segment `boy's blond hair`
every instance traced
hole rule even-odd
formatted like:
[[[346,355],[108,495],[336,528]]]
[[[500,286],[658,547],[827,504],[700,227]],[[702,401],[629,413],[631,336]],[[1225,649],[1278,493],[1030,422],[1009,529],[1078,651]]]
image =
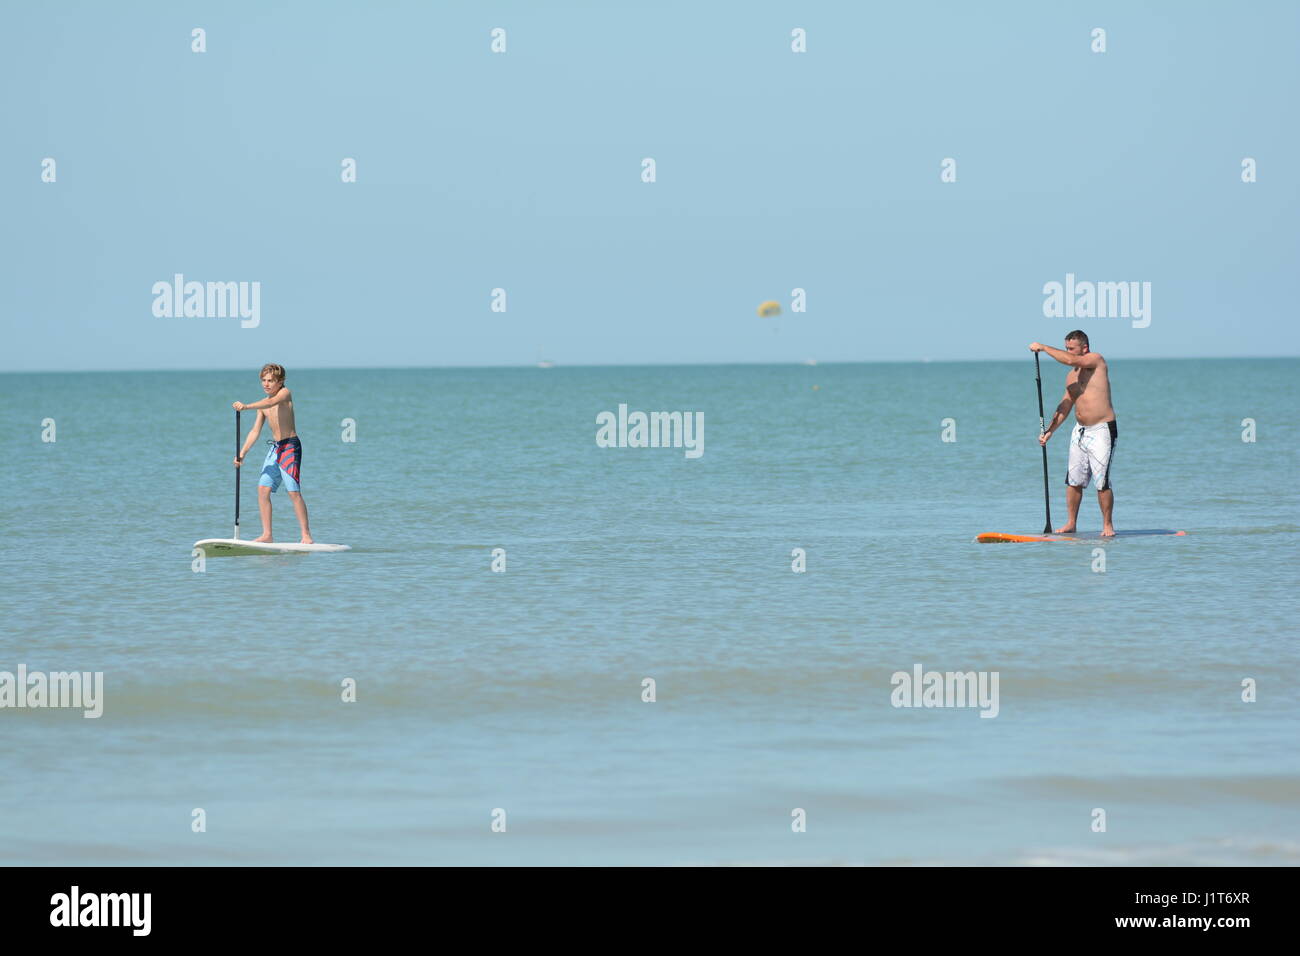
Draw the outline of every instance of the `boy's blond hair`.
[[[269,373],[273,378],[282,383],[285,381],[286,373],[284,367],[278,364],[268,363],[262,367],[259,378],[264,377]]]

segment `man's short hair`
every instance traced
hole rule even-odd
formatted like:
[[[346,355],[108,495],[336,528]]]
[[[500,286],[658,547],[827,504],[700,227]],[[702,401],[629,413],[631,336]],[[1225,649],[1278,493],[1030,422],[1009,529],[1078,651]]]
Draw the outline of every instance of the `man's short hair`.
[[[1075,330],[1068,333],[1064,340],[1067,342],[1077,340],[1081,342],[1086,347],[1091,348],[1087,334],[1080,330]]]
[[[272,363],[268,363],[262,367],[260,377],[265,377],[268,373],[276,380],[283,383],[286,376],[286,372],[282,365]]]

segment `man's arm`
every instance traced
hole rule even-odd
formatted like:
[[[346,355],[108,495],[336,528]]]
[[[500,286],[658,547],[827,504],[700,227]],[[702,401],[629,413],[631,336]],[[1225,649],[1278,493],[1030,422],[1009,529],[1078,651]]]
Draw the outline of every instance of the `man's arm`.
[[[256,440],[263,426],[266,417],[264,411],[258,410],[255,421],[238,455],[237,462],[241,462],[245,456],[248,450]]]
[[[1074,403],[1074,398],[1067,389],[1065,394],[1045,432],[1040,438],[1040,443],[1045,443],[1068,415]]]
[[[1101,356],[1096,353],[1088,353],[1084,355],[1073,355],[1068,352],[1039,343],[1035,342],[1029,345],[1031,351],[1044,351],[1051,357],[1061,363],[1075,368],[1095,368],[1101,360]]]

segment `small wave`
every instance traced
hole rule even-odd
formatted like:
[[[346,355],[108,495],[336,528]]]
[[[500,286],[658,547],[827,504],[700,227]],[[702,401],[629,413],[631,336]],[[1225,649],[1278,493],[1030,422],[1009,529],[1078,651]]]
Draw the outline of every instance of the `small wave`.
[[[1222,838],[1186,844],[1152,845],[1112,848],[1061,848],[1026,851],[999,865],[1028,866],[1221,866],[1245,865],[1268,866],[1300,866],[1300,844],[1291,841],[1255,840],[1236,838]]]
[[[682,866],[763,867],[862,867],[866,866],[947,867],[986,866],[1015,867],[1127,867],[1300,866],[1300,842],[1235,837],[1231,838],[1212,838],[1184,844],[1153,844],[1100,848],[1069,847],[1053,848],[1033,848],[1004,855],[960,859],[951,857],[896,857],[877,862],[865,862],[836,858],[794,858],[783,860],[757,860],[725,859],[712,862],[690,861],[674,864]]]
[[[1182,804],[1202,801],[1208,798],[1226,798],[1289,806],[1300,804],[1300,775],[1258,775],[1218,776],[1134,776],[1099,778],[1058,775],[1023,778],[1001,778],[1000,783],[1017,791],[1035,793],[1050,797],[1080,798],[1089,801],[1106,799],[1136,801],[1154,801],[1164,804]]]

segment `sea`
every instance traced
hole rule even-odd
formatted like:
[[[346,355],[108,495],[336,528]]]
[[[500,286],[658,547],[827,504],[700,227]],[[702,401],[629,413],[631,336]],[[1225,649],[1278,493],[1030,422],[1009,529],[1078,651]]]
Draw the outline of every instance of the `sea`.
[[[261,398],[257,370],[0,374],[3,428],[0,671],[0,863],[23,865],[1292,865],[1300,864],[1300,511],[1296,487],[1300,359],[1111,361],[1119,436],[1112,469],[1117,529],[1186,531],[1102,541],[1095,491],[1085,491],[1078,541],[980,545],[979,532],[1041,533],[1047,516],[1033,362],[511,368],[289,369],[303,451],[302,487],[316,541],[350,545],[349,553],[203,558],[192,543],[234,534],[234,402]],[[699,447],[617,447],[596,437],[618,411],[681,412],[704,427]],[[69,695],[31,707],[31,674],[85,672],[100,716]],[[259,534],[256,472],[268,446],[258,443],[241,478],[241,538]],[[1051,521],[1064,522],[1065,427],[1048,444]],[[300,533],[285,493],[273,496],[273,536],[295,542]],[[1048,416],[1063,392],[1064,367],[1045,363],[1042,383]]]

